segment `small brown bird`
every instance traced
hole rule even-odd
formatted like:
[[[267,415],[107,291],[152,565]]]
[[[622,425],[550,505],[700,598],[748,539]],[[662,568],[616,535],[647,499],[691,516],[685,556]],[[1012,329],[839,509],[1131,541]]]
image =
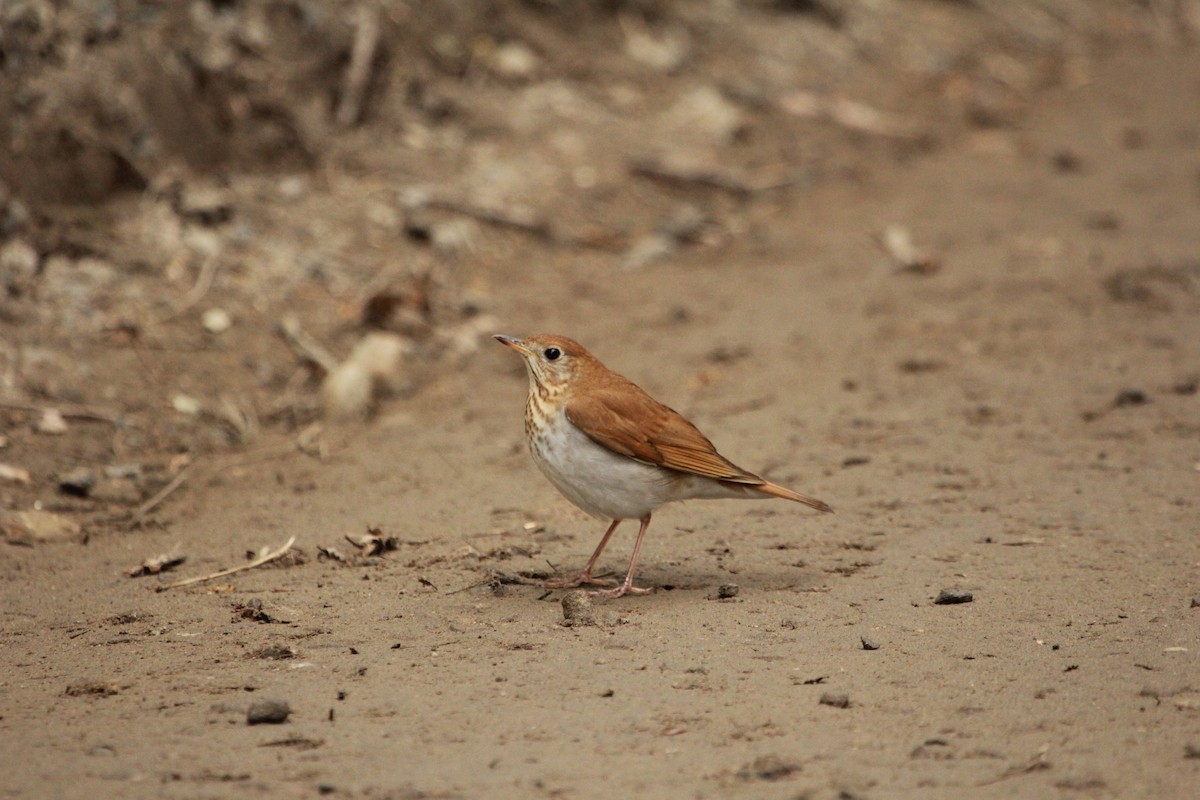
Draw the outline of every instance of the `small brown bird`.
[[[525,414],[525,432],[533,459],[545,475],[571,502],[592,516],[612,521],[582,573],[572,579],[547,583],[547,589],[610,583],[592,576],[592,571],[618,524],[625,519],[639,519],[641,524],[623,585],[591,593],[608,598],[651,591],[632,586],[636,563],[653,511],[667,502],[690,499],[778,497],[799,502],[826,513],[833,511],[826,503],[779,486],[741,468],[719,454],[712,443],[682,415],[653,399],[634,383],[608,369],[577,342],[558,335],[537,335],[522,339],[496,334],[494,338],[523,355],[530,387]]]

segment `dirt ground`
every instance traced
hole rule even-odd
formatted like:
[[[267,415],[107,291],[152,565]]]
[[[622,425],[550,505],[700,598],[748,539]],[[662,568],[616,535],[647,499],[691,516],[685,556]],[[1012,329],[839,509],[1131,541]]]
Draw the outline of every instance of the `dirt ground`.
[[[0,551],[0,797],[718,797],[841,798],[946,797],[1189,798],[1200,792],[1200,68],[1195,4],[908,4],[904,37],[859,4],[607,4],[582,18],[607,49],[577,53],[563,21],[571,3],[502,4],[472,22],[510,35],[484,41],[462,20],[455,42],[388,3],[362,118],[316,130],[304,112],[270,130],[272,162],[253,169],[262,114],[227,120],[230,146],[216,171],[80,134],[82,159],[35,175],[13,160],[6,167],[0,512],[7,543]],[[594,603],[593,620],[564,625],[563,597],[537,581],[582,566],[604,529],[555,493],[531,463],[522,436],[525,373],[493,334],[565,333],[697,423],[733,461],[835,506],[825,517],[784,502],[688,502],[656,513],[638,573],[654,594]],[[362,419],[341,420],[320,384],[368,332],[404,345]],[[328,64],[286,63],[306,76],[351,74],[358,18]],[[266,565],[172,589],[172,582],[242,565],[294,538],[294,547]],[[805,35],[804,82],[778,73],[790,37]],[[263,79],[205,84],[262,109]],[[622,575],[636,526],[625,524],[601,564]],[[288,703],[285,723],[248,725],[248,712],[262,700]],[[290,4],[195,4],[191,16],[250,13]],[[159,554],[187,559],[155,575],[126,574]],[[82,164],[90,165],[87,203],[65,202]],[[87,41],[120,45],[123,16]],[[415,67],[405,36],[436,42]],[[971,603],[935,604],[943,588],[970,591]],[[374,530],[385,549],[373,555],[353,543]],[[61,78],[46,70],[24,87],[39,92]],[[303,336],[279,334],[289,313]]]

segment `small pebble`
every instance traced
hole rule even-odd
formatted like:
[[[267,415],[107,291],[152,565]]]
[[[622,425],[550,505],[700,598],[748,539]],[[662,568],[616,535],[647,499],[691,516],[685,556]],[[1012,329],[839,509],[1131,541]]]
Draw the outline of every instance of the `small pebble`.
[[[376,388],[397,391],[401,386],[403,375],[403,359],[411,347],[408,341],[397,334],[379,331],[375,331],[366,334],[356,345],[346,360],[346,364],[354,364],[372,380]]]
[[[103,471],[105,476],[109,478],[123,478],[135,481],[141,480],[142,474],[142,468],[140,464],[132,463],[127,464],[114,464],[105,467]]]
[[[323,406],[327,416],[335,419],[344,420],[360,419],[366,417],[370,410],[373,398],[373,387],[371,375],[358,363],[348,360],[328,374],[323,381],[320,392]]]
[[[202,323],[206,331],[215,335],[227,331],[232,325],[232,319],[229,313],[223,309],[219,308],[213,308],[208,310],[203,314]]]
[[[717,593],[718,599],[731,599],[738,596],[740,589],[739,585],[730,583],[731,584],[723,584],[718,587]]]
[[[1200,598],[1192,598],[1190,604],[1190,608],[1195,608],[1200,607]]]
[[[848,694],[840,693],[826,692],[821,695],[819,702],[820,704],[840,708],[848,708],[850,705],[850,700]]]
[[[191,416],[199,414],[202,409],[200,401],[188,395],[180,393],[175,395],[172,399],[172,406],[177,412]]]
[[[566,626],[591,625],[595,622],[592,599],[585,591],[577,590],[568,593],[561,599],[564,619],[562,623]]]
[[[77,467],[59,476],[58,484],[60,491],[74,496],[87,497],[96,483],[96,475],[91,469],[84,467]]]
[[[37,250],[23,240],[13,239],[0,247],[0,282],[8,291],[19,294],[32,285],[36,279],[40,260]]]
[[[861,641],[862,649],[869,651],[877,650],[881,647],[878,642],[866,636],[860,637]]]
[[[491,60],[491,67],[494,73],[500,77],[515,80],[526,80],[533,76],[539,65],[539,58],[533,50],[522,42],[515,41],[503,44],[496,48]]]
[[[0,463],[0,481],[6,481],[27,484],[31,483],[31,476],[27,469],[13,465],[4,463]]]
[[[954,588],[948,588],[940,591],[934,602],[939,605],[969,603],[973,601],[973,595],[969,590]]]
[[[739,770],[737,775],[741,780],[777,781],[788,777],[802,768],[800,764],[786,761],[775,755],[766,755],[758,758],[753,762]]]
[[[48,435],[61,435],[67,432],[68,428],[67,424],[63,416],[59,410],[54,408],[48,408],[43,413],[35,427],[37,432]]]
[[[291,709],[286,701],[272,700],[254,702],[249,708],[247,714],[247,721],[248,725],[265,724],[279,724],[285,722],[291,713]]]
[[[1149,398],[1146,393],[1138,389],[1125,389],[1118,393],[1114,401],[1114,406],[1118,408],[1143,405],[1149,402]]]

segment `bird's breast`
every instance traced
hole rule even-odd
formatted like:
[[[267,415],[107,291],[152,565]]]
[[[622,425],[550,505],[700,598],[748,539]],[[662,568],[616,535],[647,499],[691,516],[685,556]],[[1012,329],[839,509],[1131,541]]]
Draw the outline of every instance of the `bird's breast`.
[[[643,463],[611,451],[589,438],[566,417],[565,408],[550,410],[534,402],[532,397],[526,423],[529,445],[535,463],[560,492],[581,509],[594,516],[607,519],[639,518],[674,498],[673,488],[677,475],[671,471]]]

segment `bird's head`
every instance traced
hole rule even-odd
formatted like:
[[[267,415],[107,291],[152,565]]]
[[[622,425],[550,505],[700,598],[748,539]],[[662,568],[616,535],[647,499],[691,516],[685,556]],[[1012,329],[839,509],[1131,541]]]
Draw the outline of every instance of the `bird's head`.
[[[557,394],[563,392],[573,376],[577,375],[593,357],[584,347],[571,339],[559,335],[539,334],[522,339],[498,334],[493,338],[516,351],[522,356],[530,378],[530,389]]]

